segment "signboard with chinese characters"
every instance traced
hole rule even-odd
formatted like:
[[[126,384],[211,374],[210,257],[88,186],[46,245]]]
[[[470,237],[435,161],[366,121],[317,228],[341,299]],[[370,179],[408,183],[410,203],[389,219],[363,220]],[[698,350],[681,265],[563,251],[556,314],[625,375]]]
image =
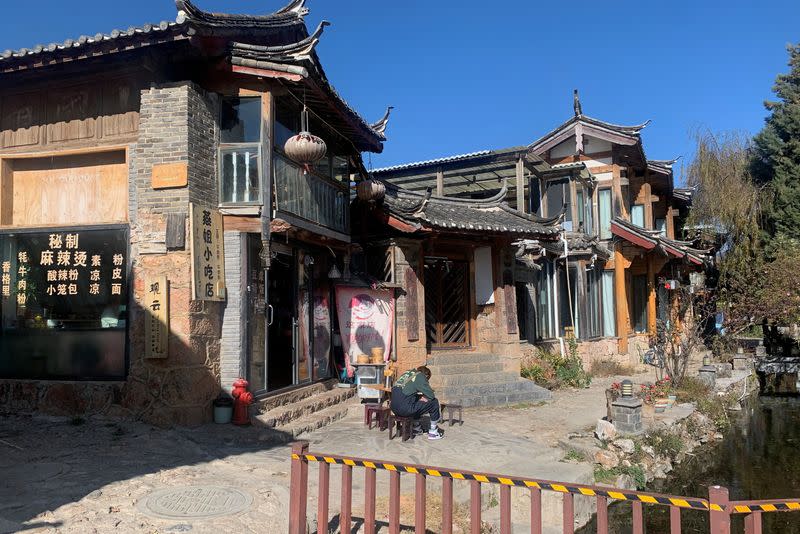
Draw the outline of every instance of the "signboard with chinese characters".
[[[190,203],[192,271],[193,300],[220,301],[225,301],[225,284],[223,238],[223,225],[222,216],[218,210]]]
[[[145,279],[145,289],[144,306],[146,314],[145,331],[146,358],[167,358],[168,354],[169,322],[169,306],[168,283],[166,276]]]

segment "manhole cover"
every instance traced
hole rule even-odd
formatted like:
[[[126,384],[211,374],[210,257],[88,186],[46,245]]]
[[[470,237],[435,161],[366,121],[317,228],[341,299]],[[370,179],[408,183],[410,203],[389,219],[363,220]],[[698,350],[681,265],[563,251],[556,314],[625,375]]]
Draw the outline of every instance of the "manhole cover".
[[[171,488],[155,491],[138,504],[141,512],[154,517],[169,519],[196,518],[209,518],[236,514],[249,508],[252,503],[252,496],[240,490],[234,488],[218,486],[191,486]]]

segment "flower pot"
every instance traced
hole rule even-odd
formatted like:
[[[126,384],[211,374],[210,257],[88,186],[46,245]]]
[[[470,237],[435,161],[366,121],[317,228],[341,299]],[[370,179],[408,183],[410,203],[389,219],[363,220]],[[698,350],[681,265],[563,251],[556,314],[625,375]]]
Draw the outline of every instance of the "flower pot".
[[[213,401],[213,419],[215,424],[227,424],[231,422],[233,410],[233,399],[226,397],[219,397]]]

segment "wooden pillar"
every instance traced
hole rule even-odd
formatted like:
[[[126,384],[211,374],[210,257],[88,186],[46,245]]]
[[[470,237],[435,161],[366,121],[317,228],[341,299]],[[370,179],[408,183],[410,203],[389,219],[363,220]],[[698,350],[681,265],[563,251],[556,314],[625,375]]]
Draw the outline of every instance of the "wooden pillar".
[[[443,197],[444,195],[444,180],[443,171],[439,168],[436,173],[436,196]]]
[[[647,255],[647,288],[648,292],[647,311],[647,323],[648,333],[652,336],[656,334],[656,314],[657,316],[656,301],[655,268],[653,255],[652,253]]]
[[[617,243],[614,256],[615,284],[615,299],[616,313],[617,335],[619,339],[618,351],[622,354],[627,354],[628,350],[628,327],[629,323],[625,275],[625,259],[622,253],[622,243]]]
[[[671,205],[667,207],[666,218],[666,233],[668,239],[675,239],[674,220],[675,213]]]
[[[525,200],[525,188],[524,167],[524,163],[521,156],[516,163],[516,209],[524,213],[527,213],[527,206]]]
[[[644,225],[646,229],[654,229],[653,206],[652,197],[651,184],[646,181],[642,185],[644,201],[644,211],[645,209],[644,218]]]

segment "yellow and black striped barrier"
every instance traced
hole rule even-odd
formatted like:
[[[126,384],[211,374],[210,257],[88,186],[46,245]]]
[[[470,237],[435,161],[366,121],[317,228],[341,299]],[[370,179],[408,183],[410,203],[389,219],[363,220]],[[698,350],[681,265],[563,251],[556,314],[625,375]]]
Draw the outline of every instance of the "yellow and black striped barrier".
[[[777,512],[800,511],[800,501],[766,501],[761,503],[754,503],[750,502],[746,503],[739,503],[733,502],[727,507],[731,513],[742,513],[744,514],[756,512]]]
[[[291,458],[295,460],[304,459],[309,462],[316,462],[401,472],[453,479],[522,487],[579,495],[604,497],[622,501],[638,501],[644,503],[707,511],[725,511],[717,504],[709,504],[706,499],[656,495],[609,488],[607,489],[597,487],[579,486],[571,484],[496,475],[454,471],[397,463],[390,463],[334,456],[309,454],[301,455],[293,453]]]

